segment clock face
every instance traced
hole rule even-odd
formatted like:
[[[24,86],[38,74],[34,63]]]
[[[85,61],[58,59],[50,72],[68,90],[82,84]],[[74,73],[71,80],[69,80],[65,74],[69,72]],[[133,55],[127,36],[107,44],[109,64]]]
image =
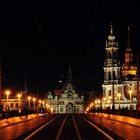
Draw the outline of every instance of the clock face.
[[[72,96],[72,92],[70,91],[67,92],[68,97],[71,97]]]

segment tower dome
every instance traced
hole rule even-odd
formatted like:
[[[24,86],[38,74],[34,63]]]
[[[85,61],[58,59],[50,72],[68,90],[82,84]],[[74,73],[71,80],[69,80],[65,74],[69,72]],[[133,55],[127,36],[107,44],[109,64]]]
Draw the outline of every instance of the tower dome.
[[[113,33],[113,27],[111,22],[110,29],[110,35],[108,36],[108,40],[111,41],[115,41],[115,37]]]
[[[133,63],[133,58],[132,47],[130,45],[130,41],[129,37],[130,39],[129,35],[130,29],[128,25],[128,46],[126,47],[125,58],[125,63],[123,64],[121,70],[123,79],[124,78],[132,78],[136,77],[137,70],[137,66]]]

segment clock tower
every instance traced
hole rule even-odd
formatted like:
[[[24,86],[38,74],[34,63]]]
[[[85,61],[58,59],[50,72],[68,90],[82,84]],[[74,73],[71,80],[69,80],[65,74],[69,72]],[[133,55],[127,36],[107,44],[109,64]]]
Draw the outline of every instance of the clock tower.
[[[111,22],[110,27],[110,32],[106,40],[106,47],[105,45],[106,57],[104,63],[104,68],[103,66],[104,72],[104,81],[102,85],[103,91],[103,98],[106,99],[106,105],[108,106],[104,106],[104,108],[107,107],[113,108],[113,107],[117,109],[118,107],[118,93],[122,94],[121,95],[121,98],[124,98],[123,87],[123,85],[121,81],[120,70],[121,68],[120,63],[118,57],[118,49],[119,51],[118,45],[118,41],[117,41],[113,31],[113,26]]]

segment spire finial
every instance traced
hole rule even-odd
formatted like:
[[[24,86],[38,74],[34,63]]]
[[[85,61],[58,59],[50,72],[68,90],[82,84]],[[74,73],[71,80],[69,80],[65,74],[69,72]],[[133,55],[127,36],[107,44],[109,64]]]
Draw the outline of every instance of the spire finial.
[[[110,33],[108,37],[109,42],[110,41],[114,41],[115,39],[115,37],[113,33],[113,26],[111,21],[110,26]]]
[[[67,80],[68,82],[72,82],[73,77],[72,79],[72,72],[71,67],[70,65],[68,71],[67,76]]]
[[[128,24],[128,47],[130,47],[130,26]]]
[[[113,34],[113,26],[111,21],[110,26],[110,34]]]

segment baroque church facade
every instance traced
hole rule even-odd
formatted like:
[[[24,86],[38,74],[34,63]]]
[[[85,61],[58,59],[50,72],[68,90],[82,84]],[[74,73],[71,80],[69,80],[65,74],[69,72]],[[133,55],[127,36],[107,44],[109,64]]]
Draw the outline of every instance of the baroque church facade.
[[[103,100],[102,105],[104,109],[108,107],[116,109],[120,108],[122,109],[123,108],[136,109],[137,99],[137,90],[139,82],[137,76],[137,67],[134,63],[133,59],[133,55],[132,48],[130,42],[130,29],[128,26],[128,42],[125,53],[125,57],[124,64],[121,66],[119,59],[118,53],[119,49],[118,42],[114,34],[112,23],[110,26],[110,33],[107,38],[106,40],[106,44],[105,48],[106,54],[104,64],[104,68],[103,66],[104,72],[104,81],[102,85],[103,93]]]
[[[72,75],[71,67],[69,67],[67,79],[65,84],[59,96],[58,94],[54,95],[53,95],[50,91],[47,97],[46,102],[50,107],[51,108],[53,113],[57,114],[72,113],[72,114],[75,113],[84,113],[84,96],[79,96],[75,89],[74,88],[73,84]]]

